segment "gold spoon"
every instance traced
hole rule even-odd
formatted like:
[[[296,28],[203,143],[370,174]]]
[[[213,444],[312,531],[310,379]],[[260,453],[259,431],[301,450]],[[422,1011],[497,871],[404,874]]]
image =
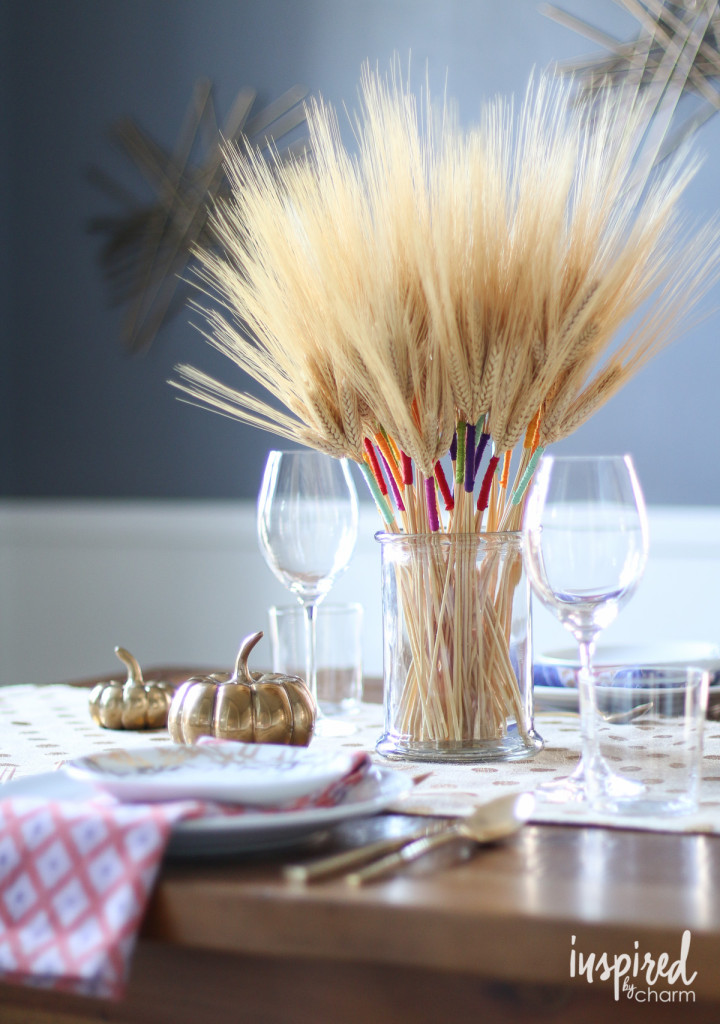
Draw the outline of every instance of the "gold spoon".
[[[496,842],[509,836],[521,828],[531,815],[534,805],[534,799],[530,793],[517,793],[504,796],[481,806],[471,815],[458,821],[436,833],[410,842],[397,851],[345,876],[346,883],[356,887],[383,877],[413,862],[426,854],[459,838],[469,839],[478,844]]]

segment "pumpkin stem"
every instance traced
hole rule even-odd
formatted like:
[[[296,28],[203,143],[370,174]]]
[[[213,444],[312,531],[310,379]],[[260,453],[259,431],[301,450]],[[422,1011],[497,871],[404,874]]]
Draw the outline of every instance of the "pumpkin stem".
[[[132,654],[120,646],[115,646],[115,655],[125,664],[128,670],[128,677],[127,681],[137,684],[143,684],[143,675],[139,663]]]
[[[233,680],[237,681],[240,676],[246,681],[252,683],[254,680],[247,666],[247,660],[251,651],[262,638],[264,634],[262,631],[250,635],[243,640],[236,661]]]

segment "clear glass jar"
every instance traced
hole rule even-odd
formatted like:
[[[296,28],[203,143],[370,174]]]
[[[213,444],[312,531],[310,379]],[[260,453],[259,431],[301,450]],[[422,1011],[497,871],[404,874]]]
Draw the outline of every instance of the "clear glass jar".
[[[377,745],[378,753],[392,759],[469,762],[525,759],[542,750],[543,742],[534,729],[532,675],[530,592],[523,564],[521,533],[487,534],[376,534],[382,550],[384,717],[384,733]]]

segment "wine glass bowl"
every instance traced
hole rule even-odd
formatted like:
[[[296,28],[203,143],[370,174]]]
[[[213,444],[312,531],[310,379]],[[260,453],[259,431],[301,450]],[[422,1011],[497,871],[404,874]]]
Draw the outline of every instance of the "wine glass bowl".
[[[269,454],[260,494],[258,527],[261,549],[267,563],[279,580],[303,602],[320,600],[327,595],[337,577],[347,568],[354,549],[357,533],[357,502],[346,464],[316,452],[273,452]]]
[[[315,611],[337,579],[348,567],[357,538],[358,512],[357,496],[346,459],[340,460],[313,450],[271,451],[268,455],[258,500],[258,537],[263,558],[281,583],[298,598],[305,612],[306,634],[306,665],[307,683],[317,704],[315,645]]]
[[[526,514],[526,556],[531,584],[538,597],[579,642],[584,638],[591,640],[614,621],[620,610],[633,594],[643,573],[647,557],[647,523],[641,491],[629,456],[588,458],[574,457],[563,458],[549,457],[542,460]]]
[[[611,624],[634,592],[644,572],[648,550],[648,526],[643,496],[630,455],[622,456],[574,457],[544,456],[528,499],[523,528],[524,546],[527,573],[535,595],[573,635],[578,644],[581,669],[579,691],[581,719],[585,736],[588,710],[588,687],[592,687],[592,658],[597,635]],[[569,778],[543,788],[557,800],[583,798],[583,760]]]

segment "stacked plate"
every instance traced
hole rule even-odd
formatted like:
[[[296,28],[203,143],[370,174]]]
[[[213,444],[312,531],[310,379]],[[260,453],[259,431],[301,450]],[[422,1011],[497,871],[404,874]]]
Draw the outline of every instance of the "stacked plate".
[[[357,782],[349,786],[339,802],[326,806],[311,802],[330,785],[341,784],[355,763],[349,754],[270,744],[221,743],[204,746],[163,746],[114,751],[77,759],[56,771],[24,777],[4,785],[1,796],[84,803],[109,794],[119,802],[145,802],[194,799],[209,802],[206,815],[176,822],[167,852],[182,856],[213,856],[286,847],[341,822],[378,813],[410,792],[414,783],[408,775],[371,765]]]
[[[690,642],[678,644],[661,644],[650,646],[611,646],[599,647],[594,660],[597,668],[621,666],[615,676],[616,681],[626,681],[629,688],[640,686],[646,690],[655,679],[664,686],[672,675],[692,666],[707,669],[710,673],[710,704],[709,717],[718,717],[714,712],[720,709],[720,645]],[[578,711],[577,674],[580,668],[577,648],[552,651],[536,658],[534,665],[534,690],[536,711],[553,710]]]

